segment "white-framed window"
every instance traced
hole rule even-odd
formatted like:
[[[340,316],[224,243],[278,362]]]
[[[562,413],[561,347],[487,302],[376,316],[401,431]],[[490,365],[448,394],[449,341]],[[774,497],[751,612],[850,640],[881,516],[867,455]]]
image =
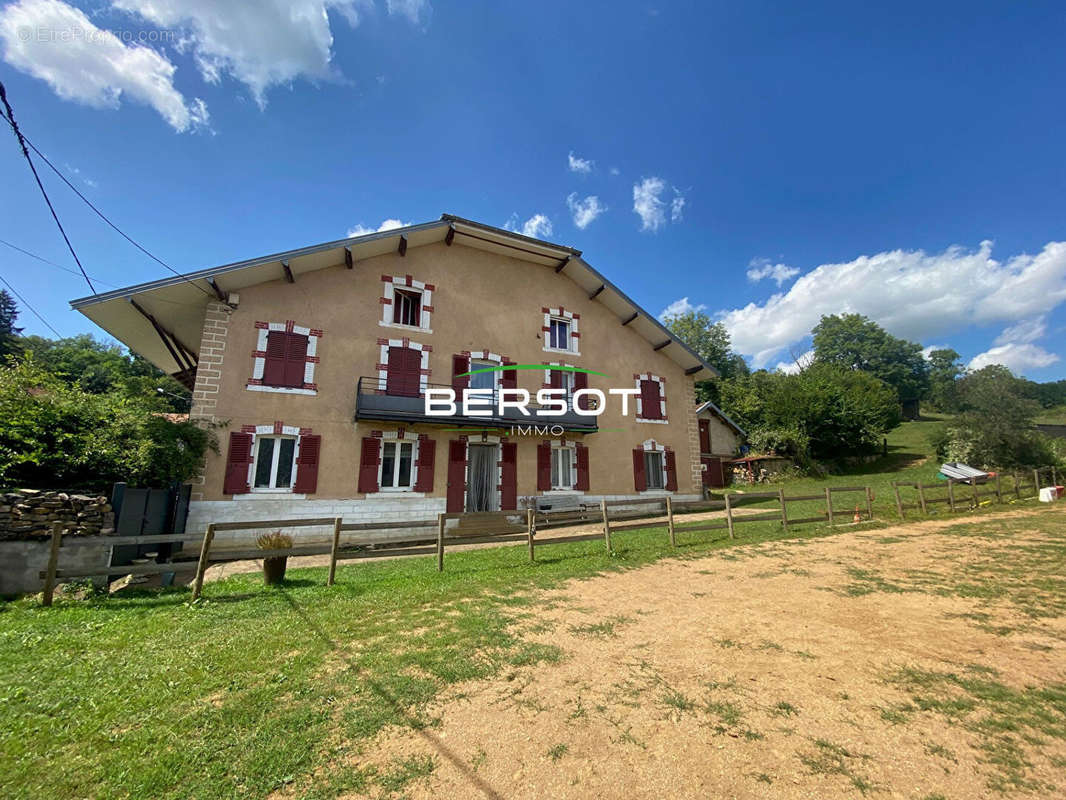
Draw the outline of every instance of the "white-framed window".
[[[292,491],[297,451],[297,437],[282,435],[256,435],[252,487],[253,491],[268,492],[275,491]]]
[[[383,311],[378,325],[431,333],[432,295],[436,286],[416,280],[411,275],[399,276],[382,275],[381,279],[384,285],[383,293],[380,299]]]
[[[469,377],[469,389],[497,390],[498,382],[502,373],[498,371],[488,372],[475,372],[479,370],[499,366],[503,361],[496,361],[485,358],[471,358],[469,365],[469,370],[472,374]]]
[[[579,355],[579,341],[580,333],[578,329],[580,316],[563,308],[552,308],[542,307],[543,319],[542,331],[543,335],[543,350],[550,352],[563,352]]]
[[[386,440],[381,442],[381,450],[379,474],[379,486],[381,491],[411,491],[415,483],[415,460],[417,456],[417,440]]]
[[[396,288],[394,292],[393,313],[393,324],[416,327],[421,327],[422,290],[402,289]]]
[[[646,488],[649,490],[664,490],[666,485],[665,470],[665,460],[663,451],[646,451],[644,453],[644,465],[646,481]]]
[[[576,447],[565,445],[563,446],[553,446],[551,454],[551,481],[553,490],[572,490],[577,484],[577,472]]]
[[[568,320],[555,318],[550,319],[549,342],[549,346],[553,349],[570,352],[570,324]]]

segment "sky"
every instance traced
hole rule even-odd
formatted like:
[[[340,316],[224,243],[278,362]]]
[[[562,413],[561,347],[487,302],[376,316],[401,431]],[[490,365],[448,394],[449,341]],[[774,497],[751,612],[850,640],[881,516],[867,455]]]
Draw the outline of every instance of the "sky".
[[[810,349],[810,331],[822,314],[857,312],[926,347],[953,346],[973,368],[999,362],[1035,380],[1066,379],[1066,47],[1066,11],[1061,2],[983,2],[804,3],[445,2],[441,0],[100,0],[0,0],[0,76],[24,133],[80,190],[124,231],[179,271],[204,268],[451,213],[580,248],[588,261],[652,313],[699,309],[728,326],[735,348],[755,367],[793,369]],[[75,267],[12,136],[0,149],[0,239],[56,264],[46,264],[0,243],[0,274],[48,323],[20,306],[27,334],[101,333],[67,303],[91,292]],[[61,220],[98,291],[164,277],[166,270],[126,243],[38,162]]]

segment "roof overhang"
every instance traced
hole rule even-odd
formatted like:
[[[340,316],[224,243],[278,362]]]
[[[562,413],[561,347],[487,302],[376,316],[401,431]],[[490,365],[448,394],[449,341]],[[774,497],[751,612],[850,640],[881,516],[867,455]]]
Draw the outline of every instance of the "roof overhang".
[[[225,302],[230,293],[278,279],[298,280],[301,275],[346,263],[356,266],[368,258],[440,242],[456,243],[550,267],[581,286],[593,301],[602,304],[624,323],[699,381],[717,377],[717,373],[651,315],[583,260],[581,251],[446,214],[440,220],[343,239],[187,273],[73,300],[70,305],[118,340],[171,375],[186,370],[189,356],[198,357],[206,306],[213,300]]]

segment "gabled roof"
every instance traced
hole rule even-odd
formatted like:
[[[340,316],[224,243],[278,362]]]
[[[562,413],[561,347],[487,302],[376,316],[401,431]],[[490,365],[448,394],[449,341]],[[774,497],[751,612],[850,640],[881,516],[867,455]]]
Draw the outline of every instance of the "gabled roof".
[[[601,303],[626,325],[700,381],[715,377],[718,373],[646,311],[591,266],[578,250],[444,213],[440,220],[347,238],[187,273],[73,300],[70,305],[134,351],[171,374],[187,369],[188,354],[197,355],[207,302],[249,287],[290,276],[294,280],[305,274],[351,261],[357,269],[360,261],[380,255],[444,241],[455,242],[549,267],[584,288],[591,300]]]
[[[697,408],[697,416],[703,412],[708,411],[719,417],[723,421],[739,433],[742,437],[746,437],[746,432],[742,429],[733,421],[715,404],[711,401],[708,401]]]

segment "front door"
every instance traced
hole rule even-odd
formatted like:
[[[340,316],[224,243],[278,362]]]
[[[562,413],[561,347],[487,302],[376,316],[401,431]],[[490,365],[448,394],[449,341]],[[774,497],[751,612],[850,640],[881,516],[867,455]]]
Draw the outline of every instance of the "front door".
[[[468,448],[468,463],[466,497],[466,512],[472,512],[497,510],[498,457],[496,444],[479,444],[471,443]]]

